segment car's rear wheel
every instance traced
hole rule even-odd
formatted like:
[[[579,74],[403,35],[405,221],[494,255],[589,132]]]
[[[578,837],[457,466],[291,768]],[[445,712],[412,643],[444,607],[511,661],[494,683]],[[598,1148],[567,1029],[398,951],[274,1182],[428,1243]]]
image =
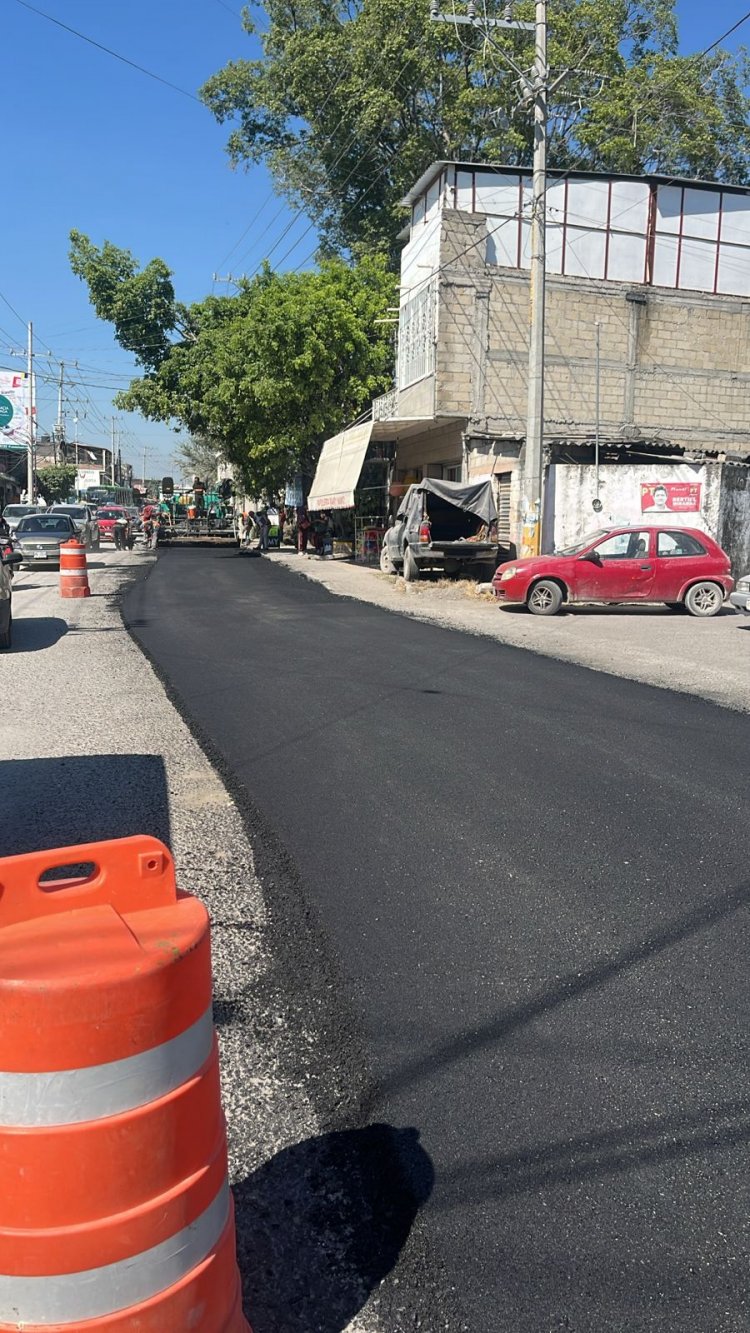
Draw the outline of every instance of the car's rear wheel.
[[[380,556],[380,570],[385,574],[391,575],[396,574],[396,569],[388,546],[384,545],[381,549]]]
[[[407,546],[404,551],[403,575],[405,582],[410,582],[418,580],[419,576],[419,568],[411,549]]]
[[[712,582],[701,582],[690,587],[685,597],[685,606],[688,612],[695,617],[706,618],[714,616],[721,610],[725,595],[724,590],[720,585]]]
[[[563,592],[558,584],[550,580],[541,580],[533,586],[528,595],[527,602],[528,610],[533,614],[543,616],[551,616],[559,612],[563,599]]]
[[[7,625],[4,631],[0,632],[0,649],[9,649],[12,644],[12,613],[9,608]]]

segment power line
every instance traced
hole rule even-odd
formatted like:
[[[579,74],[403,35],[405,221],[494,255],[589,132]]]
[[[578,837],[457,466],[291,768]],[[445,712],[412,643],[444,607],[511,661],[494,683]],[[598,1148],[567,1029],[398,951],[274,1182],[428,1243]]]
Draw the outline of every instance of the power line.
[[[711,52],[745,23],[750,19],[750,9],[733,25],[710,45],[701,52],[699,56],[703,57]]]
[[[86,43],[107,54],[117,60],[202,106],[200,99],[193,93],[175,84],[158,74],[146,68],[63,22],[51,15],[37,8],[26,0],[15,0],[18,4]]]

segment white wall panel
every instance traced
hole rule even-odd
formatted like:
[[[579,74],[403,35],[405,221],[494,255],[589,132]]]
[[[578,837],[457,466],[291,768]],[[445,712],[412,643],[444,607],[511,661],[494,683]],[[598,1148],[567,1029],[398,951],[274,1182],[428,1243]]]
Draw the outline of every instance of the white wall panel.
[[[529,268],[531,259],[531,225],[530,221],[523,220],[521,224],[521,268]]]
[[[610,235],[607,269],[608,280],[636,283],[643,283],[645,271],[646,243],[645,236],[616,233]]]
[[[440,246],[441,216],[439,212],[426,226],[421,224],[412,231],[412,238],[403,249],[401,259],[401,303],[405,302],[409,296],[409,289],[422,284],[439,265],[440,259]]]
[[[683,237],[680,252],[679,287],[713,293],[716,267],[716,245],[708,241],[695,240],[689,237]]]
[[[488,263],[498,264],[503,266],[517,268],[518,264],[518,220],[488,217],[487,222],[488,234],[487,238],[486,259]]]
[[[557,223],[562,224],[565,218],[565,182],[551,182],[548,187],[546,197],[547,223],[552,224]]]
[[[654,262],[653,283],[658,286],[665,286],[674,288],[676,284],[677,266],[678,239],[676,235],[672,236],[657,235],[654,248]]]
[[[723,197],[721,239],[723,241],[750,246],[750,198],[745,196],[737,196],[724,193]]]
[[[598,229],[606,227],[608,203],[608,181],[582,181],[570,179],[568,183],[568,217],[570,222],[579,226]]]
[[[722,246],[720,250],[717,291],[724,294],[732,294],[742,296],[750,296],[750,250],[743,250]]]
[[[610,226],[615,229],[637,232],[645,236],[647,230],[650,194],[649,186],[644,182],[624,181],[612,181],[612,197],[610,217]]]
[[[561,224],[556,223],[548,224],[546,231],[546,271],[555,274],[562,274],[563,238],[563,228]]]
[[[476,210],[500,217],[513,217],[518,214],[519,204],[519,186],[518,179],[499,178],[479,172],[476,178]]]
[[[469,212],[473,209],[472,173],[467,171],[459,171],[457,174],[457,199],[456,206],[459,210]]]
[[[435,181],[429,188],[426,193],[426,203],[425,216],[428,221],[437,214],[440,194],[439,186],[439,182]]]
[[[714,241],[717,235],[720,196],[717,192],[685,188],[683,234]]]
[[[593,278],[603,278],[606,243],[606,234],[602,231],[587,230],[576,227],[568,226],[566,236],[565,259],[565,275]]]
[[[681,187],[667,186],[659,186],[657,190],[657,212],[656,229],[660,232],[678,234],[680,227],[682,192]]]

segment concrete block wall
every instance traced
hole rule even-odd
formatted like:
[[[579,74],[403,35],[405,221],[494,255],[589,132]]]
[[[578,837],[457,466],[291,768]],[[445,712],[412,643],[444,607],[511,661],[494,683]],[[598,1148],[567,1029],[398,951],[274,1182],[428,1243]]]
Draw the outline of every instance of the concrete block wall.
[[[547,436],[588,439],[595,431],[595,324],[600,331],[600,414],[602,439],[632,440],[658,438],[684,447],[750,449],[750,303],[745,299],[548,275],[545,391]],[[526,414],[529,295],[527,273],[485,263],[486,217],[447,210],[442,216],[436,359],[435,409],[438,414],[466,414],[477,429],[507,435],[524,431]]]

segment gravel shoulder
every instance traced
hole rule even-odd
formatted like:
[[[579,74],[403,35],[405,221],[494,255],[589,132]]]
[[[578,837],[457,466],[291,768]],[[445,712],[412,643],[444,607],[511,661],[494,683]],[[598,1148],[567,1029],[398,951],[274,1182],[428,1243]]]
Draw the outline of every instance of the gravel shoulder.
[[[344,561],[299,556],[290,549],[264,556],[324,585],[333,594],[363,600],[398,613],[478,635],[616,676],[632,679],[661,688],[689,693],[737,711],[750,712],[750,618],[727,606],[715,619],[703,621],[656,606],[630,607],[576,607],[550,619],[532,616],[523,608],[499,607],[491,596],[477,594],[476,585],[427,578],[414,584]]]
[[[136,577],[146,575],[155,557],[137,549],[131,554],[101,552],[90,561],[91,598],[61,601],[56,572],[29,570],[14,579],[14,647],[2,656],[4,690],[0,710],[0,769],[4,778],[0,838],[1,856],[147,831],[168,841],[175,856],[179,886],[203,898],[212,917],[215,1011],[221,1046],[223,1087],[238,1221],[238,1252],[254,1333],[376,1333],[381,1327],[376,1311],[378,1272],[361,1265],[357,1245],[372,1222],[371,1159],[383,1146],[350,1129],[356,1090],[325,1045],[326,1016],[314,996],[317,974],[308,994],[290,993],[285,960],[261,881],[266,873],[283,873],[283,856],[260,825],[255,830],[170,699],[166,689],[123,624],[120,598]],[[319,1086],[321,1063],[329,1063],[325,1090]],[[316,972],[325,971],[325,960],[315,955]]]

